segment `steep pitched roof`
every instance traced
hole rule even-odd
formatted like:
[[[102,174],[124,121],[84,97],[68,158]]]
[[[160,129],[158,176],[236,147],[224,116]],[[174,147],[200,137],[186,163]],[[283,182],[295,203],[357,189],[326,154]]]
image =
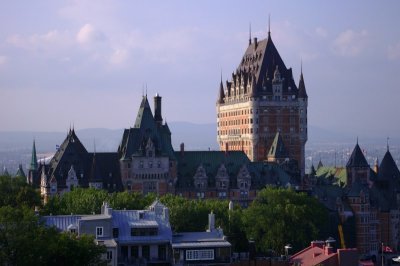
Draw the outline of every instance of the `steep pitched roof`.
[[[144,156],[145,146],[150,138],[154,144],[156,155],[164,155],[173,158],[174,154],[171,142],[171,133],[167,124],[162,125],[158,125],[155,120],[152,113],[146,96],[143,96],[142,100],[136,119],[134,127],[129,129],[125,129],[123,135],[121,142],[118,149],[118,153],[121,160],[126,160],[133,156]]]
[[[298,97],[301,98],[308,98],[306,91],[305,84],[304,80],[303,73],[301,72],[299,84],[299,85],[298,89],[299,87]]]
[[[20,163],[18,169],[16,173],[16,177],[21,177],[26,178],[26,176],[22,167],[22,163],[21,165]]]
[[[279,131],[276,134],[274,139],[271,145],[270,149],[268,153],[268,158],[273,158],[280,159],[287,158],[288,156],[283,140]]]
[[[351,186],[347,193],[347,196],[350,197],[359,197],[361,192],[362,192],[366,195],[369,194],[369,188],[367,187],[368,186],[363,184],[358,180],[356,180]]]
[[[386,180],[395,179],[400,180],[400,172],[389,150],[388,149],[381,162],[378,173],[378,180]]]
[[[358,143],[357,143],[346,165],[346,167],[369,167],[369,165],[366,160],[364,155],[359,146]]]
[[[235,73],[233,73],[232,82],[235,83],[237,78],[243,79],[246,84],[250,77],[254,76],[256,87],[253,91],[256,95],[267,92],[272,94],[272,80],[277,66],[283,80],[283,93],[286,94],[288,93],[296,95],[298,94],[298,90],[294,81],[291,68],[287,69],[280,55],[273,42],[270,33],[267,39],[250,43]],[[266,90],[262,89],[266,86]]]
[[[87,178],[89,172],[88,153],[86,149],[81,142],[75,132],[73,128],[69,132],[66,138],[61,145],[51,160],[49,164],[49,168],[48,175],[50,176],[54,175],[57,179],[58,185],[61,186],[65,185],[65,180],[72,165],[73,164],[78,176],[82,174]]]
[[[218,170],[222,163],[226,166],[232,187],[236,182],[236,176],[242,166],[250,162],[245,153],[241,151],[230,151],[226,152],[220,151],[186,151],[182,152],[174,152],[178,162],[177,169],[178,181],[177,186],[181,188],[189,187],[193,187],[193,178],[199,166],[202,165],[205,170],[207,175],[210,179],[214,179],[218,171]]]

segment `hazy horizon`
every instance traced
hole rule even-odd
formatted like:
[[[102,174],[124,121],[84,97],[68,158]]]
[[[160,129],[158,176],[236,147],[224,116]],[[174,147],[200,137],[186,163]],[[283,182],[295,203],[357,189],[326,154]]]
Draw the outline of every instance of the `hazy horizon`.
[[[308,125],[353,135],[362,138],[369,134],[394,137],[400,135],[400,125],[396,110],[400,94],[397,71],[400,67],[400,30],[397,12],[400,8],[400,1],[377,2],[360,0],[343,3],[315,1],[290,2],[274,1],[207,1],[197,2],[175,1],[128,2],[122,1],[56,1],[44,0],[32,2],[3,2],[0,12],[3,22],[0,26],[0,111],[1,131],[33,131],[64,132],[74,123],[76,129],[91,128],[126,128],[133,124],[143,93],[147,93],[150,98],[158,92],[163,98],[163,116],[166,121],[186,121],[198,124],[207,124],[216,122],[215,105],[221,73],[224,80],[228,79],[239,63],[248,43],[250,22],[252,30],[252,37],[265,38],[268,30],[268,17],[271,13],[271,36],[287,67],[292,67],[296,84],[299,78],[301,60],[309,100]]]

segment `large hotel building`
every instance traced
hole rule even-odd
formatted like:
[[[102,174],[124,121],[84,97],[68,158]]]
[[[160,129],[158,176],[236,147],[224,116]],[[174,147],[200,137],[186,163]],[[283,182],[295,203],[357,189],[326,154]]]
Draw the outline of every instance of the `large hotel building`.
[[[307,110],[308,100],[302,71],[300,77],[299,85],[297,86],[293,78],[292,69],[286,67],[271,38],[270,31],[268,37],[260,41],[255,38],[253,40],[249,39],[249,44],[237,68],[232,74],[231,79],[224,84],[221,79],[217,104],[217,138],[221,150],[241,150],[245,152],[251,161],[271,161],[268,154],[277,152],[271,149],[278,148],[273,143],[277,134],[283,143],[287,159],[293,159],[297,161],[301,175],[304,176],[305,160],[305,144],[307,140]]]

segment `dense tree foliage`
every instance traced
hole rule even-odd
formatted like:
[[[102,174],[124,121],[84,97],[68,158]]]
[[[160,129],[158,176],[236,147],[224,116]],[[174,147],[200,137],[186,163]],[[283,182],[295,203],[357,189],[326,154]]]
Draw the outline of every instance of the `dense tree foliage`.
[[[14,208],[10,206],[2,206],[0,210],[0,265],[98,265],[102,263],[101,256],[105,251],[105,247],[96,245],[92,236],[82,236],[78,237],[75,235],[67,233],[59,233],[56,229],[46,227],[41,224],[37,215],[30,209],[25,207],[19,208]]]
[[[108,202],[113,209],[126,209],[135,210],[143,209],[156,199],[155,194],[149,194],[145,196],[139,193],[117,192],[109,194],[105,190],[101,190],[93,188],[76,188],[71,191],[57,196],[51,197],[41,211],[41,214],[46,215],[57,215],[78,214],[85,214],[100,213],[101,207],[104,201]]]
[[[27,184],[25,179],[17,177],[13,178],[9,176],[0,176],[0,206],[11,206],[15,207],[22,206],[32,207],[41,205],[41,199],[39,194],[37,191]]]
[[[303,193],[298,193],[293,190],[287,189],[280,189],[268,187],[259,192],[256,199],[249,208],[244,211],[243,220],[247,236],[255,241],[257,251],[266,252],[270,249],[280,252],[284,252],[284,246],[289,243],[292,245],[295,251],[309,245],[310,241],[314,240],[320,237],[319,233],[323,231],[325,232],[324,228],[327,224],[328,212],[318,200]]]
[[[34,211],[34,207],[41,207],[41,200],[39,192],[26,183],[24,179],[7,176],[0,176],[0,265],[102,265],[101,255],[105,252],[104,246],[97,246],[94,241],[94,237],[85,235],[79,236],[67,233],[60,233],[54,228],[45,227],[40,221],[39,217]],[[58,205],[57,204],[53,204],[54,210]]]

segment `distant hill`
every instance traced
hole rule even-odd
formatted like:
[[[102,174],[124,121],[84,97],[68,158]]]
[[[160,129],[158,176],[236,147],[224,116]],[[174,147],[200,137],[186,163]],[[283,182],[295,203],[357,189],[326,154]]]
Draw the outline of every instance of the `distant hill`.
[[[181,143],[185,143],[185,150],[219,150],[217,140],[216,123],[198,124],[187,122],[168,122],[172,135],[172,143],[175,150],[179,150]],[[65,138],[68,132],[41,132],[19,131],[0,131],[0,152],[30,151],[32,147],[32,142],[35,138],[38,152],[54,152],[56,148]],[[97,151],[116,151],[122,137],[123,129],[90,128],[86,129],[76,130],[77,135],[89,151],[93,151],[95,142]],[[336,132],[313,126],[309,126],[309,133],[307,146],[311,146],[323,144],[349,144],[351,147],[355,142],[357,137],[340,132]],[[360,143],[369,144],[382,144],[386,139],[386,135],[379,138],[363,138]],[[391,138],[391,144],[399,143],[399,138]]]

